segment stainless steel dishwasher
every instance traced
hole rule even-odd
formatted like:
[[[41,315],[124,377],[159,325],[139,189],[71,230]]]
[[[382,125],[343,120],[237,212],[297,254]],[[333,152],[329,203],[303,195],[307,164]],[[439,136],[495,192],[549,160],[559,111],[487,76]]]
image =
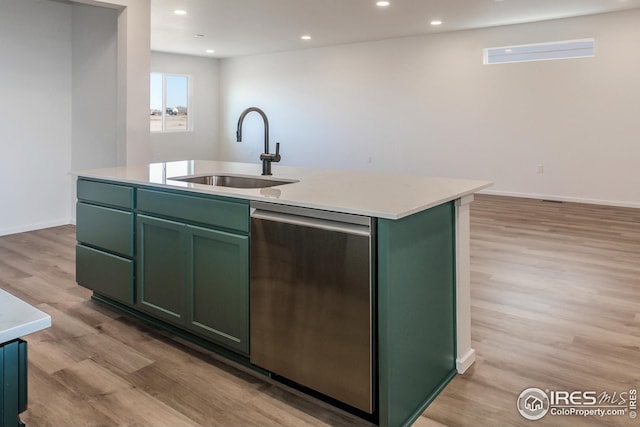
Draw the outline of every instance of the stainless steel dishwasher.
[[[372,236],[375,230],[375,221],[368,217],[264,203],[253,202],[251,212],[250,357],[253,364],[368,413],[374,412],[373,386],[372,268]]]

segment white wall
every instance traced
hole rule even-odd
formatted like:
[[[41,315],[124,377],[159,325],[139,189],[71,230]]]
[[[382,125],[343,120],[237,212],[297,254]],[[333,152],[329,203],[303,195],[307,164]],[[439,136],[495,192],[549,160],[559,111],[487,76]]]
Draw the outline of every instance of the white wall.
[[[45,0],[1,0],[0,5],[0,89],[2,104],[0,132],[0,235],[69,223],[70,213],[69,173],[71,158],[71,14],[69,5]]]
[[[640,40],[640,10],[513,26],[422,36],[283,53],[221,60],[221,126],[219,159],[259,163],[263,127],[258,117],[247,119],[244,143],[234,142],[238,115],[249,105],[264,108],[270,119],[272,141],[281,140],[282,164],[371,170],[494,180],[493,192],[508,194],[625,205],[640,207],[640,143],[640,83],[640,57],[637,53]],[[488,47],[584,38],[596,38],[596,58],[484,66],[482,62],[482,49]],[[537,164],[544,165],[544,174],[537,174]]]
[[[72,9],[72,149],[71,167],[74,170],[107,167],[118,166],[117,133],[117,28],[118,10],[79,4],[73,4]]]
[[[214,159],[219,136],[219,95],[218,91],[219,83],[219,59],[155,52],[151,53],[151,71],[169,73],[190,75],[192,91],[190,95],[191,103],[191,109],[189,118],[192,122],[192,130],[188,132],[179,132],[151,133],[151,139],[152,161],[164,161],[194,159]]]
[[[121,159],[119,159],[118,118],[117,32],[119,11],[115,9],[75,3],[72,6],[72,111],[71,170],[77,170],[119,166]],[[70,221],[75,224],[76,179],[72,178],[69,185],[71,194]]]
[[[0,235],[9,234],[73,222],[75,193],[72,179],[68,174],[72,169],[142,163],[150,161],[150,147],[148,126],[150,21],[149,0],[78,0],[72,3],[43,0],[1,0],[0,7],[0,89],[3,103],[2,125],[0,129]],[[97,8],[74,3],[84,3],[101,7]]]
[[[149,130],[150,66],[150,0],[100,0],[101,3],[124,4],[125,8],[119,10],[118,23],[118,134],[119,164],[125,165],[148,164],[151,157],[151,150]]]
[[[149,162],[151,154],[148,120],[149,90],[150,36],[150,0],[69,0],[75,3],[82,3],[117,10],[118,15],[117,22],[117,153],[119,165],[126,165],[145,164]]]

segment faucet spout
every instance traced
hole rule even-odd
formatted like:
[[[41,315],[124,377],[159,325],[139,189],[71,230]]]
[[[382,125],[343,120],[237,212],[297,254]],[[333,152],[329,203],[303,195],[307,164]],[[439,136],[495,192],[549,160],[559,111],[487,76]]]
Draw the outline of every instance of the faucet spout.
[[[256,112],[262,117],[264,124],[264,147],[265,153],[269,153],[269,124],[268,119],[264,111],[256,107],[251,107],[244,110],[241,114],[238,121],[236,136],[237,136],[237,142],[242,142],[242,128],[244,120],[247,115],[252,112]]]
[[[279,162],[281,158],[279,152],[279,142],[277,145],[277,149],[275,154],[269,154],[269,123],[266,114],[260,109],[256,107],[249,107],[242,112],[238,121],[236,134],[237,142],[242,142],[242,128],[245,117],[252,112],[256,112],[262,117],[264,125],[264,153],[259,156],[263,163],[263,168],[262,175],[272,175],[271,170],[271,162]]]

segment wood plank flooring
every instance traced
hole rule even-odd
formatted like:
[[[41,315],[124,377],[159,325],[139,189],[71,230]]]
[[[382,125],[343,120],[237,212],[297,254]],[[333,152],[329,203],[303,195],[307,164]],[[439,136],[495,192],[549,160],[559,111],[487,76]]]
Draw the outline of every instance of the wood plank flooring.
[[[539,421],[527,421],[517,412],[516,401],[520,392],[529,387],[553,390],[622,392],[633,388],[640,389],[640,210],[491,196],[478,196],[472,206],[471,222],[472,344],[477,353],[477,362],[466,374],[456,377],[423,415],[450,426],[640,426],[638,419],[610,416],[601,418],[547,415]]]
[[[525,388],[622,392],[632,387],[640,389],[640,210],[479,195],[472,205],[472,338],[478,361],[465,375],[457,376],[413,426],[590,426],[640,426],[640,421],[622,417],[589,418],[548,416],[536,422],[524,420],[516,410],[516,397]],[[90,299],[90,291],[76,285],[74,277],[75,227],[66,226],[0,237],[0,287],[52,315],[54,327],[29,336],[29,409],[22,417],[29,427],[46,426],[365,426],[369,423],[219,361],[215,356]]]
[[[0,237],[0,287],[51,315],[53,327],[28,336],[29,350],[29,407],[21,418],[30,427],[147,426],[151,427],[174,426],[369,426],[367,422],[292,391],[221,362],[210,353],[157,330],[136,319],[90,300],[91,292],[75,284],[75,226],[66,226]]]

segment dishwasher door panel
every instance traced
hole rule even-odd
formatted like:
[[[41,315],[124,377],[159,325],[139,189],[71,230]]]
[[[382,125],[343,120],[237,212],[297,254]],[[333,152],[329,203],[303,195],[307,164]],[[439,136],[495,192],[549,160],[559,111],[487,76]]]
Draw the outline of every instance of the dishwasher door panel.
[[[331,231],[283,222],[252,218],[251,227],[251,334],[250,351],[252,363],[279,375],[369,413],[373,413],[372,334],[371,272],[370,237],[338,231]]]

